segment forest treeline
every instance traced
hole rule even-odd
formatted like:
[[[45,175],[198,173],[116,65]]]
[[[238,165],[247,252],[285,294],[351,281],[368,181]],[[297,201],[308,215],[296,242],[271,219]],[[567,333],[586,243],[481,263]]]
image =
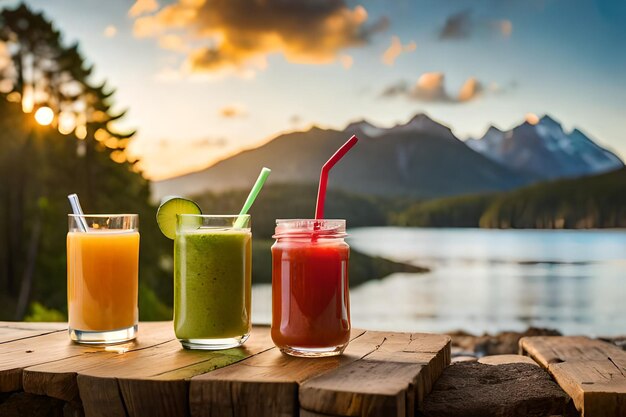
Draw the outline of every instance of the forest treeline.
[[[551,229],[574,228],[626,228],[626,168],[595,176],[541,183],[508,192],[453,197],[423,201],[417,201],[401,198],[393,199],[368,196],[330,189],[326,202],[326,217],[346,219],[349,228],[369,226],[452,227],[515,228],[540,228]],[[309,218],[313,216],[317,189],[315,184],[269,184],[264,189],[251,211],[255,236],[265,239],[272,236],[276,218]],[[208,193],[194,197],[204,209],[212,213],[237,213],[247,195],[248,190],[235,190],[219,194]]]
[[[447,198],[415,203],[400,213],[391,214],[390,222],[397,225],[421,227],[462,227],[507,228],[571,229],[588,228],[626,228],[626,167],[616,171],[589,177],[562,180],[542,183],[503,193]]]

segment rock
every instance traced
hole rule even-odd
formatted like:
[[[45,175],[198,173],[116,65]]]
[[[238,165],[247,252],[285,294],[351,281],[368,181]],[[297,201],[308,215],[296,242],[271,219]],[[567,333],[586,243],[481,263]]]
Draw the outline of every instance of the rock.
[[[13,394],[0,405],[0,416],[7,417],[20,417],[24,416],[35,417],[64,417],[63,409],[66,402],[61,400],[52,398],[45,396],[41,396],[23,392],[19,392]]]
[[[422,412],[425,417],[538,417],[559,415],[568,417],[577,415],[570,398],[550,377],[547,372],[537,366],[526,363],[517,363],[497,365],[487,365],[480,363],[463,362],[449,366],[435,384],[433,390],[424,402]]]
[[[483,364],[490,365],[498,365],[516,363],[525,363],[530,364],[536,366],[540,366],[534,360],[527,356],[508,354],[504,354],[500,355],[495,355],[485,356],[479,359],[478,362]]]
[[[619,347],[623,350],[626,351],[626,335],[622,335],[624,336],[608,337],[600,337],[599,339],[613,344]]]
[[[530,336],[544,336],[561,335],[561,333],[553,329],[531,328],[522,333],[516,332],[503,332],[496,335],[491,335],[487,334],[480,336],[475,336],[463,331],[449,333],[452,339],[452,347],[457,347],[466,352],[472,352],[479,357],[487,355],[514,354],[518,354],[518,343],[521,337]]]
[[[447,334],[452,338],[451,345],[451,351],[454,356],[455,351],[464,352],[475,352],[475,346],[478,338],[479,337],[461,330]]]

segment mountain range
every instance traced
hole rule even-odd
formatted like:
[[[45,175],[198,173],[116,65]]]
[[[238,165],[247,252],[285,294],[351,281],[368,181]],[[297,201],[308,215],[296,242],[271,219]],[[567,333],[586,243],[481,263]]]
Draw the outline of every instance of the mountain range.
[[[623,162],[614,153],[598,145],[581,131],[576,129],[569,133],[565,132],[559,122],[547,115],[534,124],[527,121],[511,130],[504,132],[495,127],[491,126],[482,138],[466,140],[466,144],[476,151],[501,164],[520,172],[525,172],[543,179],[553,179],[586,176],[612,171],[623,167]]]
[[[321,166],[350,135],[356,134],[361,140],[333,170],[329,182],[330,187],[361,194],[389,197],[405,197],[423,199],[464,194],[509,190],[544,179],[588,175],[620,168],[624,165],[617,156],[598,145],[577,129],[567,135],[556,121],[545,115],[535,126],[527,122],[507,132],[491,127],[482,139],[471,139],[465,142],[457,138],[448,127],[433,120],[424,114],[418,114],[406,123],[387,128],[378,127],[364,120],[349,124],[344,130],[321,129],[314,127],[307,131],[283,134],[257,148],[244,151],[203,170],[153,183],[153,195],[157,199],[169,194],[196,195],[206,192],[220,192],[232,189],[245,189],[251,186],[263,165],[273,169],[269,182],[276,184],[317,183]]]

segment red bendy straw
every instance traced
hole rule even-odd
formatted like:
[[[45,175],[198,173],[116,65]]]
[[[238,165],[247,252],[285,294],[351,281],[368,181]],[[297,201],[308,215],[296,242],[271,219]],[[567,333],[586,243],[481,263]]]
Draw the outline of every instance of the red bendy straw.
[[[337,162],[342,159],[349,150],[357,143],[358,139],[354,134],[345,144],[340,147],[322,167],[320,176],[316,207],[315,218],[317,220],[324,218],[324,207],[327,188],[328,176],[329,172]]]

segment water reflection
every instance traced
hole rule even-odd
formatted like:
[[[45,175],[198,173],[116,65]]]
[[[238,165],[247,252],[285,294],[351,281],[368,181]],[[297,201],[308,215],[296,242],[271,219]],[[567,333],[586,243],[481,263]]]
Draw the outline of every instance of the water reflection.
[[[358,327],[391,330],[440,332],[462,329],[476,333],[524,329],[531,325],[558,329],[567,334],[609,335],[626,334],[626,231],[513,231],[452,229],[364,228],[352,231],[350,242],[353,248],[369,254],[431,267],[432,272],[425,274],[394,274],[381,281],[369,282],[351,291],[353,326]],[[271,297],[268,287],[255,287],[254,302],[255,321],[269,322]]]

